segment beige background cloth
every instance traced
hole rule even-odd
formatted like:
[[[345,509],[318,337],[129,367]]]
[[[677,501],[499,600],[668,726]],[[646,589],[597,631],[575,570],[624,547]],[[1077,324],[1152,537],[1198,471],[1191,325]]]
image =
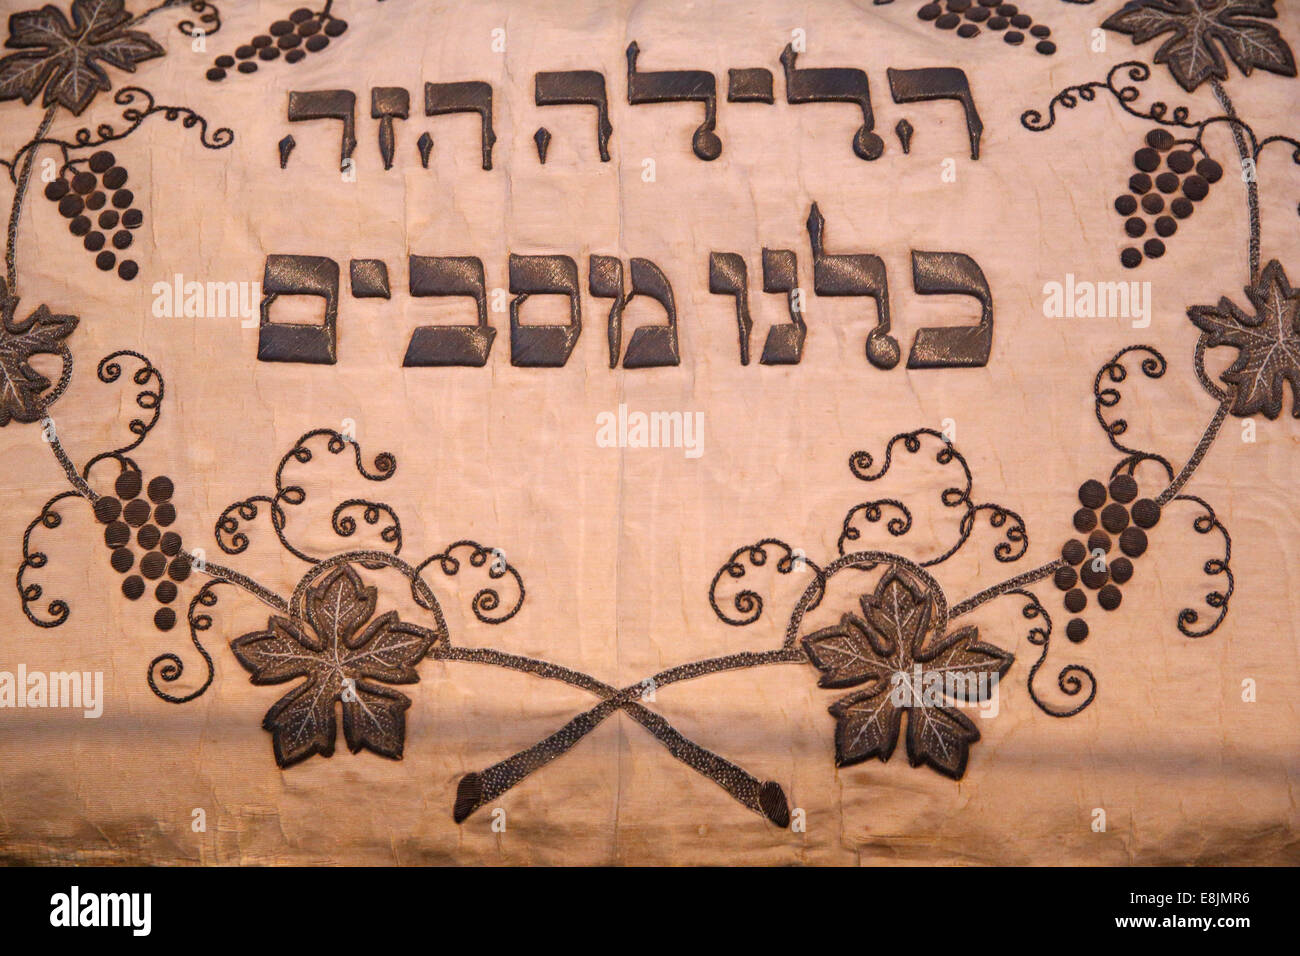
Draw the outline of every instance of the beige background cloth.
[[[1132,442],[1184,462],[1216,407],[1193,376],[1190,305],[1246,301],[1246,205],[1226,127],[1206,139],[1229,173],[1171,240],[1166,257],[1128,273],[1117,261],[1126,239],[1114,208],[1150,123],[1128,117],[1108,95],[1064,113],[1049,133],[1027,132],[1020,113],[1156,49],[1107,32],[1105,53],[1089,49],[1091,32],[1117,3],[1024,5],[1055,32],[1056,56],[938,32],[905,2],[530,4],[338,0],[351,29],[328,52],[215,84],[202,77],[210,62],[289,12],[284,1],[222,5],[223,28],[196,54],[165,12],[147,26],[169,51],[128,79],[237,133],[229,150],[204,151],[193,133],[158,118],[115,147],[146,213],[133,284],[99,272],[38,191],[29,198],[19,233],[23,304],[78,314],[73,384],[52,412],[76,461],[123,441],[135,390],[95,380],[95,362],[114,348],[142,350],[167,377],[163,421],[135,455],[147,474],[171,475],[185,541],[287,596],[307,566],[280,549],[263,510],[245,555],[219,555],[211,528],[230,502],[272,490],[275,465],[302,432],[353,420],[365,458],[392,451],[397,475],[373,486],[329,454],[291,473],[312,495],[288,520],[293,539],[322,554],[378,542],[371,528],[341,539],[329,530],[329,508],[352,494],[385,500],[403,518],[404,555],[416,560],[464,537],[502,548],[528,587],[522,612],[497,628],[475,621],[469,603],[481,579],[430,574],[456,643],[542,657],[622,686],[673,663],[778,646],[801,582],[750,571],[768,610],[748,629],[721,623],[708,606],[709,581],[735,548],[772,535],[829,562],[847,509],[871,497],[902,496],[918,525],[899,540],[874,527],[862,543],[923,560],[955,541],[957,515],[938,501],[950,478],[926,455],[906,456],[880,487],[856,481],[846,464],[856,449],[880,456],[890,435],[952,419],[980,501],[997,501],[1025,517],[1031,546],[1017,565],[993,560],[998,533],[981,522],[969,545],[934,571],[951,603],[1053,558],[1069,536],[1079,483],[1108,474],[1117,457],[1094,420],[1092,376],[1118,348],[1144,342],[1162,350],[1171,367],[1158,382],[1131,373],[1121,408]],[[494,833],[488,807],[458,826],[450,818],[457,780],[539,740],[595,701],[575,688],[488,666],[426,661],[412,686],[403,761],[345,751],[279,770],[261,716],[287,687],[253,687],[226,643],[265,624],[266,607],[225,587],[206,644],[216,661],[212,688],[189,705],[164,704],[146,686],[148,661],[168,650],[183,656],[191,689],[204,671],[181,626],[159,634],[150,601],[125,602],[89,508],[70,502],[61,529],[41,533],[52,562],[37,579],[73,608],[65,626],[43,631],[25,621],[15,592],[0,596],[0,669],[104,671],[107,703],[99,721],[69,711],[0,710],[0,857],[12,863],[1300,863],[1295,477],[1300,455],[1294,420],[1283,414],[1246,443],[1235,417],[1186,490],[1210,501],[1232,534],[1236,592],[1224,626],[1196,642],[1176,632],[1177,613],[1223,582],[1201,572],[1216,545],[1190,528],[1195,509],[1169,510],[1115,613],[1090,612],[1091,638],[1072,646],[1051,580],[1035,586],[1057,627],[1039,687],[1056,705],[1055,671],[1076,662],[1097,674],[1098,699],[1078,716],[1060,721],[1035,708],[1024,685],[1036,656],[1017,600],[994,601],[972,616],[984,639],[1018,655],[959,783],[895,757],[836,770],[830,701],[811,666],[762,667],[665,687],[653,705],[690,738],[785,789],[807,832],[781,831],[733,801],[621,714],[497,801],[508,826]],[[981,263],[996,302],[993,353],[985,369],[879,371],[862,354],[875,311],[863,300],[808,296],[806,354],[793,368],[756,363],[768,326],[784,320],[784,296],[761,294],[761,248],[796,249],[802,287],[812,289],[805,219],[814,200],[826,216],[828,252],[876,252],[887,264],[896,334],[906,350],[917,327],[973,321],[973,300],[912,294],[909,250],[963,250]],[[498,337],[486,369],[401,368],[410,328],[429,321],[472,322],[469,302],[414,300],[406,292],[407,254],[480,256],[490,289],[506,288],[507,254],[566,253],[580,263],[585,329],[565,369],[512,368],[507,314],[491,312]],[[151,285],[176,273],[201,281],[258,281],[267,253],[329,255],[344,267],[337,366],[259,364],[255,331],[232,319],[154,318]],[[585,292],[588,255],[652,258],[671,280],[680,314],[681,366],[641,371],[608,370],[603,301]],[[719,103],[722,157],[706,165],[689,152],[700,105],[627,105],[624,49],[637,40],[643,69],[709,69],[765,66],[775,74],[776,105]],[[786,105],[778,55],[796,28],[807,32],[802,65],[865,68],[886,155],[864,163],[849,148],[860,118],[850,104]],[[0,551],[17,567],[23,528],[65,481],[34,425],[0,430]],[[597,447],[595,416],[622,403],[632,410],[703,411],[704,453]],[[1042,286],[1066,277],[1152,282],[1153,320],[1044,318]],[[972,162],[958,104],[894,104],[886,67],[962,66],[985,124],[980,161]],[[1296,168],[1283,147],[1261,161],[1263,252],[1300,276]],[[611,100],[613,162],[598,162],[591,108],[534,106],[534,72],[600,69]],[[286,122],[287,92],[335,87],[358,93],[356,183],[338,177],[338,124]],[[494,85],[494,170],[481,169],[476,116],[422,117],[421,84],[465,78]],[[1263,133],[1294,133],[1296,79],[1229,71],[1237,111]],[[708,253],[738,251],[749,263],[755,363],[739,365],[733,301],[708,292]],[[412,90],[412,119],[397,124],[397,163],[383,171],[367,97],[378,84]],[[370,257],[389,263],[393,300],[355,300],[346,294],[346,260]],[[1206,116],[1220,112],[1207,86],[1185,95],[1159,66],[1142,91]],[[33,133],[40,110],[4,103],[0,141],[7,156]],[[382,603],[416,616],[400,576],[371,574]],[[835,590],[807,623],[825,626],[855,604],[854,590]],[[115,115],[107,93],[79,121],[62,115],[55,133]],[[542,124],[555,134],[546,165],[538,164],[531,133]],[[559,320],[561,301],[533,300],[528,321]],[[628,308],[625,332],[659,317],[641,301]],[[286,171],[278,168],[276,143],[288,132],[299,142]],[[918,131],[907,156],[892,131],[905,115]],[[1278,27],[1295,48],[1300,20],[1287,4]],[[424,128],[437,142],[427,171],[414,150]],[[655,159],[656,181],[642,181],[642,159]]]

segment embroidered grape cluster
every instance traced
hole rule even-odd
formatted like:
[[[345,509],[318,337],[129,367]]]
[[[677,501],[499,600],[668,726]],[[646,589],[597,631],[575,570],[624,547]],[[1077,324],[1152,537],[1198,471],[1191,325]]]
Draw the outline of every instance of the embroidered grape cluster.
[[[1124,228],[1129,238],[1138,239],[1147,234],[1149,225],[1156,235],[1146,239],[1141,250],[1132,245],[1122,250],[1119,261],[1127,268],[1136,268],[1146,258],[1157,259],[1166,252],[1165,241],[1177,231],[1179,221],[1192,216],[1195,203],[1205,199],[1211,185],[1223,176],[1223,167],[1205,155],[1197,162],[1194,154],[1197,148],[1173,148],[1178,144],[1168,130],[1157,128],[1148,133],[1145,146],[1134,154],[1133,161],[1137,171],[1129,180],[1129,192],[1116,197],[1114,207],[1120,215],[1126,217]],[[1150,224],[1143,214],[1152,218]]]
[[[928,2],[916,12],[919,19],[932,22],[937,29],[954,30],[958,36],[969,39],[979,35],[982,23],[989,30],[1002,33],[1004,42],[1010,45],[1020,45],[1026,40],[1025,31],[1038,40],[1034,48],[1039,54],[1050,55],[1056,52],[1056,45],[1047,38],[1052,34],[1050,28],[1044,25],[1035,25],[1029,15],[1021,12],[1016,5],[995,0],[944,0],[944,2]]]
[[[1141,556],[1148,547],[1147,531],[1159,522],[1161,506],[1150,498],[1137,499],[1138,487],[1133,476],[1122,474],[1112,479],[1108,487],[1096,479],[1087,481],[1079,488],[1078,496],[1082,507],[1074,514],[1073,523],[1077,532],[1088,535],[1086,544],[1077,538],[1066,541],[1060,554],[1065,564],[1055,572],[1054,583],[1063,592],[1065,609],[1073,615],[1079,615],[1089,603],[1085,589],[1095,591],[1098,604],[1106,611],[1117,609],[1122,601],[1121,586],[1131,578],[1134,568],[1132,560]],[[1080,642],[1088,636],[1088,624],[1077,616],[1068,621],[1066,633],[1071,641]],[[1122,556],[1107,559],[1113,545],[1112,536],[1116,536]]]
[[[117,253],[129,249],[133,242],[133,232],[143,224],[143,213],[134,207],[134,193],[126,187],[128,173],[117,161],[113,153],[102,149],[90,156],[85,169],[75,168],[82,160],[73,160],[44,190],[46,198],[58,204],[59,213],[69,220],[70,233],[83,239],[84,248],[96,255],[95,264],[101,271],[110,271],[116,266],[119,277],[129,281],[138,275],[139,265],[132,259],[117,260]]]
[[[292,64],[301,61],[309,52],[314,53],[324,50],[332,39],[342,35],[348,28],[347,22],[330,14],[325,10],[316,13],[306,7],[295,10],[287,19],[275,21],[266,33],[254,37],[249,43],[238,47],[233,55],[219,55],[205,77],[216,83],[226,78],[232,68],[245,75],[258,71],[258,61],[271,62],[283,57],[286,62]]]
[[[94,504],[95,517],[106,526],[104,537],[110,552],[110,566],[124,576],[122,592],[131,601],[137,600],[144,595],[148,582],[157,581],[153,594],[160,606],[154,616],[154,624],[161,631],[167,631],[176,625],[176,612],[169,606],[178,596],[177,584],[187,579],[191,571],[190,556],[182,550],[182,539],[178,533],[162,530],[175,522],[176,512],[171,500],[174,490],[173,482],[167,476],[156,476],[144,489],[141,471],[128,468],[119,475],[115,484],[115,496],[102,496]],[[137,568],[132,538],[143,553]],[[146,497],[139,496],[143,488]]]

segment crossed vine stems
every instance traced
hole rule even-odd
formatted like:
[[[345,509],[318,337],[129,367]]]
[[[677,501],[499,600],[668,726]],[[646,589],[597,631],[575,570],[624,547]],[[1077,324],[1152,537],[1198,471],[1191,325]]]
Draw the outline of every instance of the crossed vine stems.
[[[721,621],[740,627],[760,619],[764,605],[758,593],[744,588],[732,597],[737,617],[719,607],[716,590],[721,581],[745,576],[743,559],[756,568],[767,563],[770,548],[781,550],[777,573],[811,570],[812,578],[795,606],[779,648],[734,653],[676,665],[620,688],[563,665],[489,648],[437,643],[427,655],[436,660],[498,666],[575,686],[597,697],[597,703],[533,746],[459,781],[453,814],[458,822],[576,744],[609,716],[620,710],[647,729],[675,757],[718,784],[741,803],[782,827],[789,821],[788,800],[779,784],[758,778],[690,740],[642,703],[648,691],[709,674],[769,665],[811,662],[797,639],[804,616],[821,602],[830,580],[844,570],[870,571],[884,565],[900,566],[926,576],[923,569],[945,562],[968,541],[982,512],[991,527],[1007,529],[993,553],[999,562],[1017,562],[1029,548],[1021,517],[1000,505],[974,502],[970,468],[949,441],[933,428],[894,435],[876,472],[870,453],[856,452],[849,469],[862,481],[875,481],[888,472],[896,444],[915,455],[924,439],[938,439],[937,463],[961,465],[965,486],[944,489],[943,506],[961,509],[958,540],[940,555],[918,563],[887,551],[846,549],[862,535],[854,521],[878,522],[893,511],[885,527],[896,538],[912,528],[911,511],[898,499],[879,499],[854,506],[844,519],[836,558],[823,569],[778,539],[768,538],[735,551],[713,579],[708,600]],[[506,611],[494,586],[478,590],[472,608],[479,621],[497,625],[515,616],[524,601],[523,581],[500,552],[464,539],[414,565],[399,557],[403,542],[400,522],[391,506],[365,498],[348,498],[334,509],[330,524],[337,535],[350,537],[358,528],[348,510],[359,509],[367,525],[390,519],[379,535],[392,551],[361,549],[321,558],[295,546],[286,534],[287,508],[301,505],[307,496],[301,485],[284,483],[285,466],[312,461],[309,441],[323,436],[332,455],[352,449],[358,474],[370,481],[385,481],[396,471],[396,459],[382,452],[368,471],[356,440],[333,429],[317,429],[304,434],[278,464],[274,494],[252,496],[229,506],[216,522],[215,537],[222,552],[241,554],[250,543],[239,522],[256,518],[264,505],[282,547],[310,566],[289,600],[244,574],[189,552],[193,569],[208,577],[190,602],[187,616],[192,643],[207,665],[203,686],[185,695],[170,694],[155,681],[175,682],[185,668],[177,654],[162,654],[149,664],[148,684],[161,699],[180,704],[202,695],[213,681],[213,660],[198,636],[210,628],[219,584],[241,588],[280,614],[302,614],[307,584],[330,568],[353,561],[371,570],[394,569],[407,578],[414,601],[443,624],[441,610],[423,572],[435,562],[447,577],[458,573],[462,565],[453,552],[467,550],[471,567],[487,568],[492,579],[514,576],[519,599]],[[1125,454],[1113,474],[1151,460],[1163,466],[1170,480],[1157,502],[1190,501],[1204,509],[1193,524],[1199,533],[1221,532],[1225,543],[1225,557],[1205,563],[1207,573],[1227,575],[1227,592],[1207,594],[1207,603],[1221,610],[1217,620],[1197,631],[1197,612],[1188,608],[1179,613],[1178,628],[1190,637],[1210,633],[1222,621],[1232,590],[1228,534],[1203,499],[1180,493],[1216,439],[1232,398],[1208,379],[1200,362],[1204,344],[1197,344],[1197,375],[1220,403],[1191,456],[1178,473],[1164,457],[1124,446],[1117,439],[1128,427],[1123,420],[1107,421],[1102,410],[1118,404],[1119,392],[1101,382],[1121,383],[1127,374],[1122,358],[1130,352],[1146,352],[1140,368],[1151,379],[1165,374],[1165,358],[1147,346],[1125,348],[1102,367],[1094,384],[1097,417],[1113,447]],[[50,601],[45,619],[29,608],[43,594],[39,585],[23,583],[26,570],[45,566],[47,555],[29,550],[36,527],[57,528],[62,520],[54,505],[77,496],[94,504],[101,496],[88,484],[93,466],[112,459],[123,470],[140,470],[130,456],[159,422],[164,391],[162,375],[142,353],[121,349],[101,359],[97,372],[102,383],[119,381],[127,357],[142,363],[133,374],[137,406],[154,414],[129,422],[134,441],[94,456],[79,470],[50,427],[45,437],[71,488],[50,499],[26,530],[17,582],[25,614],[40,627],[58,626],[70,613],[66,601]],[[69,166],[72,151],[123,138],[156,113],[199,129],[206,148],[223,148],[234,139],[230,129],[218,129],[209,141],[206,121],[186,108],[157,106],[147,90],[127,86],[114,95],[130,127],[120,131],[107,124],[79,130],[71,142],[48,137],[56,108],[47,109],[33,138],[10,160],[0,160],[16,185],[10,216],[5,261],[10,293],[17,291],[17,228],[38,148],[55,145]],[[934,595],[938,629],[1001,596],[1024,598],[1023,617],[1037,622],[1028,639],[1043,651],[1027,676],[1030,696],[1045,713],[1064,718],[1083,710],[1096,697],[1096,679],[1085,667],[1069,664],[1058,673],[1057,686],[1066,695],[1086,698],[1069,710],[1045,704],[1033,686],[1050,648],[1051,616],[1027,587],[1052,575],[1064,562],[1059,558],[977,592],[949,607],[941,591]],[[1300,164],[1300,141],[1275,135],[1262,141],[1237,116],[1222,84],[1211,84],[1226,115],[1194,124],[1183,106],[1171,112],[1160,102],[1143,114],[1128,105],[1138,96],[1134,87],[1115,88],[1114,76],[1125,68],[1133,80],[1145,80],[1151,69],[1135,60],[1115,66],[1105,82],[1068,88],[1052,100],[1048,121],[1031,109],[1021,119],[1028,129],[1050,128],[1057,104],[1069,109],[1104,88],[1112,92],[1128,113],[1161,123],[1195,129],[1198,149],[1207,126],[1229,123],[1240,157],[1255,159],[1270,142],[1288,142]],[[1247,182],[1251,280],[1258,279],[1260,235],[1257,184]],[[72,355],[63,347],[63,374],[43,403],[46,409],[61,395],[72,375]],[[134,19],[135,24],[158,11],[188,3],[198,14],[216,13],[209,3],[167,0]]]

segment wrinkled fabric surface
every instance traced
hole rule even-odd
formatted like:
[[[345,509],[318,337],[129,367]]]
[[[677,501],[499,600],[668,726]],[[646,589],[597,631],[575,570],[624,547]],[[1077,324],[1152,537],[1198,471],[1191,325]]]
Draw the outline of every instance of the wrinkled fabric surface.
[[[854,504],[884,497],[906,502],[914,524],[902,537],[867,522],[856,546],[928,561],[959,541],[961,513],[940,497],[961,475],[899,445],[887,479],[867,484],[852,475],[849,455],[864,449],[879,465],[893,434],[945,428],[973,472],[973,499],[1016,511],[1029,531],[1023,558],[1004,564],[985,512],[956,555],[931,569],[950,605],[1059,556],[1085,479],[1107,479],[1120,457],[1095,419],[1093,377],[1120,348],[1147,344],[1169,360],[1162,378],[1144,377],[1133,355],[1119,407],[1124,444],[1186,462],[1219,404],[1196,380],[1191,305],[1249,304],[1248,201],[1228,124],[1211,125],[1204,143],[1227,171],[1154,260],[1123,269],[1124,219],[1115,209],[1153,122],[1128,115],[1104,89],[1032,133],[1021,114],[1160,47],[1098,28],[1115,2],[1023,4],[1054,32],[1055,55],[938,29],[901,2],[482,3],[334,0],[349,29],[318,54],[210,82],[211,63],[290,13],[288,2],[220,3],[222,24],[199,53],[175,27],[189,9],[163,10],[141,25],[168,52],[110,77],[235,131],[229,149],[204,150],[195,131],[157,115],[111,148],[129,174],[145,224],[135,235],[136,281],[101,272],[34,181],[17,228],[20,316],[40,304],[78,317],[71,384],[50,412],[75,463],[131,440],[135,386],[98,380],[95,364],[118,348],[144,353],[167,382],[159,424],[131,455],[148,478],[169,475],[184,543],[287,598],[309,565],[281,546],[266,509],[239,527],[251,540],[243,554],[222,554],[213,527],[232,502],[274,492],[275,469],[300,435],[318,427],[354,432],[368,470],[381,451],[397,458],[392,478],[370,483],[317,439],[313,461],[285,467],[308,500],[287,510],[286,536],[313,558],[362,547],[393,550],[360,515],[350,538],[331,528],[334,505],[355,497],[385,502],[401,519],[402,557],[414,564],[465,538],[500,550],[527,588],[520,613],[494,626],[474,616],[475,592],[496,583],[482,568],[426,572],[454,643],[547,660],[622,688],[678,663],[777,647],[812,571],[754,568],[718,590],[724,611],[742,584],[763,597],[763,616],[745,628],[722,622],[708,602],[713,577],[738,547],[776,537],[824,568]],[[156,630],[153,598],[127,601],[90,507],[61,501],[62,526],[33,533],[49,564],[27,575],[71,608],[61,627],[31,625],[14,588],[0,595],[0,670],[103,672],[105,705],[98,720],[67,709],[0,709],[0,855],[6,862],[208,864],[936,864],[1300,863],[1297,595],[1297,435],[1289,390],[1279,418],[1231,416],[1184,491],[1206,500],[1231,534],[1235,588],[1224,624],[1204,639],[1178,633],[1181,609],[1214,619],[1202,598],[1225,583],[1203,569],[1223,542],[1195,530],[1196,505],[1170,504],[1113,613],[1090,604],[1086,642],[1065,640],[1066,612],[1050,577],[1030,585],[1053,617],[1053,641],[1032,686],[1050,709],[1075,708],[1056,677],[1069,664],[1095,674],[1096,698],[1075,717],[1053,718],[1030,699],[1029,675],[1040,655],[1017,597],[992,600],[963,620],[1016,659],[999,688],[997,717],[973,717],[980,733],[960,781],[908,764],[906,753],[836,769],[831,703],[848,692],[822,689],[809,663],[745,668],[662,687],[646,705],[691,740],[785,790],[801,827],[778,829],[675,759],[637,722],[615,713],[575,747],[457,825],[451,817],[459,780],[535,743],[599,701],[589,692],[530,674],[471,662],[425,661],[409,686],[403,760],[347,751],[340,724],[336,753],[279,769],[262,717],[291,685],[254,686],[228,642],[267,625],[268,607],[227,586],[199,639],[214,659],[211,687],[185,705],[161,701],[145,678],[156,656],[174,652],[186,669],[167,693],[193,692],[207,675],[184,620],[203,575],[181,583],[176,629]],[[258,362],[256,321],[154,315],[155,282],[257,282],[268,254],[328,256],[341,265],[337,365]],[[670,280],[678,313],[679,367],[609,370],[605,330],[610,303],[586,289],[590,255],[652,259]],[[565,368],[511,366],[507,263],[510,255],[566,254],[578,263],[583,331]],[[480,257],[496,340],[485,368],[403,368],[415,326],[474,322],[473,301],[409,296],[407,255]],[[992,354],[984,368],[907,369],[906,353],[919,327],[975,323],[978,302],[913,291],[911,251],[961,251],[979,262],[994,299]],[[815,296],[806,221],[814,201],[825,217],[827,253],[875,253],[884,263],[901,364],[882,371],[863,356],[876,311],[869,299]],[[36,423],[0,428],[0,555],[16,569],[26,526],[67,483]],[[802,31],[799,66],[865,69],[884,156],[866,163],[851,148],[862,115],[852,103],[787,104],[779,54]],[[720,158],[704,163],[690,151],[702,104],[628,105],[625,48],[639,43],[639,70],[699,69],[717,77]],[[1259,158],[1261,252],[1300,279],[1299,170],[1284,144]],[[1087,280],[1150,282],[1151,319],[1046,317],[1044,285]],[[786,295],[763,293],[762,249],[795,250],[808,333],[798,366],[758,364],[767,329],[787,320]],[[700,450],[602,447],[597,416],[626,410],[703,413]],[[1296,79],[1229,64],[1225,90],[1259,136],[1296,133]],[[961,67],[984,125],[978,162],[958,102],[893,102],[886,68]],[[572,68],[603,72],[610,103],[612,162],[599,162],[593,107],[535,105],[533,74]],[[339,123],[286,121],[289,92],[332,88],[357,94],[355,180],[338,175]],[[483,171],[477,115],[423,116],[423,83],[479,79],[493,86],[494,168]],[[739,364],[734,299],[709,293],[709,253],[738,252],[748,264],[753,360]],[[384,170],[368,105],[374,86],[411,90],[411,118],[395,122],[396,161]],[[1188,94],[1157,64],[1137,105],[1161,99],[1202,119],[1223,112],[1207,83]],[[799,633],[836,623],[875,578],[838,578]],[[386,609],[427,622],[400,573],[358,569]],[[39,127],[42,108],[0,102],[0,152],[10,157]],[[728,69],[772,70],[776,104],[726,102]],[[393,297],[361,300],[348,294],[349,259],[385,260]],[[109,92],[79,117],[59,114],[52,136],[119,117]],[[662,309],[641,295],[627,306],[623,332],[663,321]],[[564,322],[563,298],[532,296],[525,322]],[[1273,24],[1294,49],[1300,18],[1287,2]],[[1144,495],[1168,484],[1158,464],[1137,469]],[[91,486],[109,492],[113,463],[95,466]],[[541,125],[553,134],[544,166],[532,136]],[[916,129],[905,155],[894,130],[904,117]],[[435,141],[427,170],[415,143],[426,129]],[[298,144],[282,170],[276,145],[290,133]],[[1213,378],[1233,357],[1220,348],[1206,360]]]

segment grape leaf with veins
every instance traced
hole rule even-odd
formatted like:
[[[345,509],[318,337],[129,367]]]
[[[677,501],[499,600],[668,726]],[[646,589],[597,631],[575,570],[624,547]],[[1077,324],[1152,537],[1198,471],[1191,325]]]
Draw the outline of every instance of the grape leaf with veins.
[[[1277,29],[1257,18],[1276,19],[1274,0],[1131,0],[1102,23],[1103,28],[1130,35],[1134,44],[1141,44],[1167,33],[1171,33],[1155,53],[1154,62],[1166,64],[1177,81],[1189,93],[1210,78],[1226,80],[1229,73],[1219,48],[1222,47],[1246,76],[1256,67],[1286,76],[1297,76],[1296,64],[1289,47]]]
[[[32,422],[42,417],[49,400],[44,394],[51,384],[48,378],[35,370],[30,363],[31,356],[38,354],[61,355],[67,347],[64,341],[77,326],[79,320],[75,316],[52,314],[44,304],[31,313],[24,322],[14,318],[19,300],[9,294],[7,282],[0,277],[0,428],[11,421]]]
[[[1219,377],[1234,390],[1232,413],[1240,417],[1260,413],[1275,420],[1283,409],[1284,382],[1290,382],[1292,393],[1292,416],[1300,419],[1300,291],[1293,290],[1279,261],[1273,259],[1264,267],[1257,285],[1243,289],[1255,310],[1253,315],[1242,310],[1224,296],[1217,306],[1194,306],[1187,311],[1191,321],[1203,331],[1202,340],[1207,347],[1232,346],[1238,349],[1237,359]]]
[[[344,563],[306,590],[306,620],[270,616],[266,630],[246,634],[230,642],[238,661],[252,673],[252,684],[282,683],[302,676],[307,679],[275,703],[266,715],[262,727],[272,733],[275,759],[282,768],[317,754],[332,756],[336,734],[336,704],[341,701],[345,740],[354,754],[363,748],[399,760],[403,752],[406,710],[412,702],[405,695],[376,683],[403,684],[419,682],[415,667],[439,637],[433,631],[401,621],[392,610],[371,621],[376,607],[377,589],[365,586],[351,566]]]
[[[832,704],[828,711],[836,718],[836,763],[843,767],[875,757],[887,762],[899,739],[904,712],[907,716],[907,751],[910,765],[926,764],[956,780],[965,773],[969,746],[981,738],[973,722],[957,709],[942,705],[943,699],[980,700],[986,695],[989,684],[979,685],[981,675],[990,680],[1005,673],[1014,660],[1011,654],[979,641],[976,627],[966,627],[929,640],[934,597],[904,569],[892,566],[881,578],[873,594],[861,596],[862,617],[845,613],[839,625],[820,630],[802,639],[809,657],[822,674],[818,685],[828,688],[866,686]],[[924,694],[897,691],[920,691],[933,681],[939,697],[931,702]]]

